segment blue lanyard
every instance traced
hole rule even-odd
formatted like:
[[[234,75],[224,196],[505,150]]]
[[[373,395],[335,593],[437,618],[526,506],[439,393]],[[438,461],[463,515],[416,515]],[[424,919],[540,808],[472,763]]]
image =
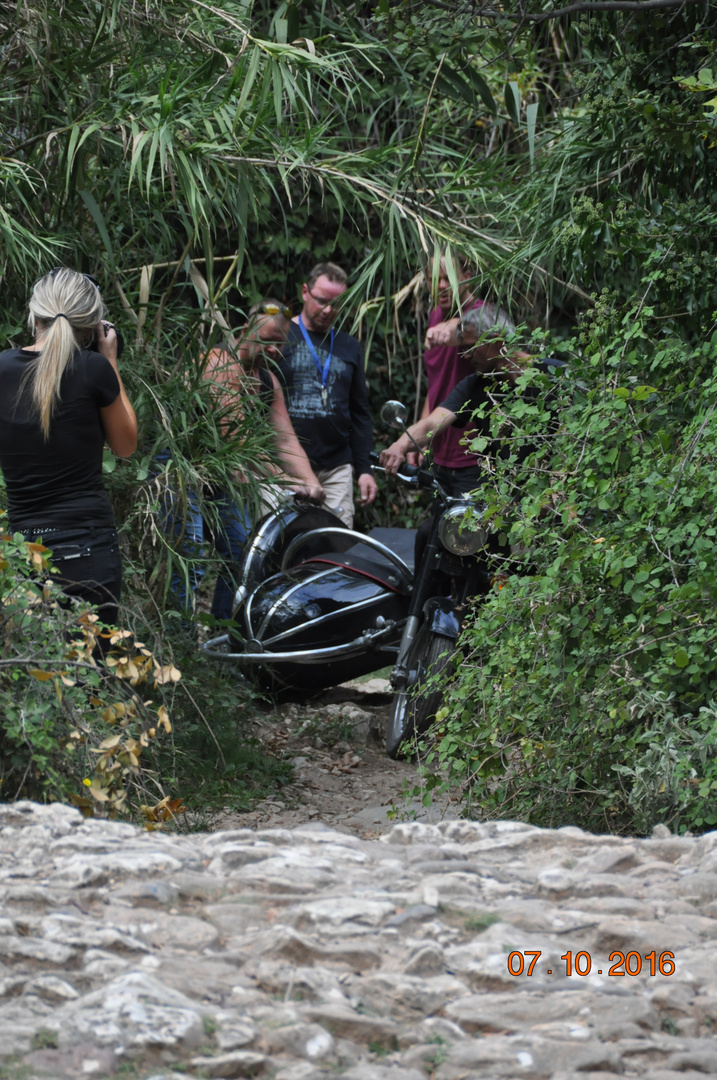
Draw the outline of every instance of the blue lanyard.
[[[315,362],[318,374],[322,384],[323,396],[326,397],[326,385],[329,372],[333,349],[334,339],[334,328],[330,329],[330,347],[328,355],[322,370],[316,349],[311,341],[302,319],[301,314],[299,314],[298,323],[306,344]]]

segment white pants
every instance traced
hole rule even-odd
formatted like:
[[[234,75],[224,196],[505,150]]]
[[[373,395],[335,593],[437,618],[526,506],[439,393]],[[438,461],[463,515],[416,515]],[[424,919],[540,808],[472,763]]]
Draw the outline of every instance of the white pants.
[[[326,494],[325,507],[332,510],[349,528],[353,528],[354,512],[353,489],[353,469],[349,463],[334,469],[317,471],[316,475]],[[260,516],[276,510],[282,502],[293,497],[289,486],[267,484],[262,484],[260,502]]]
[[[330,470],[317,470],[316,474],[326,494],[325,506],[335,512],[349,528],[353,528],[354,514],[353,485],[353,469],[351,464],[346,464]]]

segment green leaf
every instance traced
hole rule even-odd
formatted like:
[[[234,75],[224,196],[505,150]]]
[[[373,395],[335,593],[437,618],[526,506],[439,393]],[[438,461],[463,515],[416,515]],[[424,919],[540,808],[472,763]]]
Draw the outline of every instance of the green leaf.
[[[469,63],[464,70],[466,77],[482,100],[486,108],[491,114],[495,114],[497,110],[496,104],[487,82],[483,76]]]
[[[675,652],[673,659],[676,666],[681,669],[687,667],[690,661],[689,655],[684,648],[678,647]]]
[[[535,149],[535,137],[536,123],[539,107],[538,103],[528,103],[526,110],[526,119],[529,149],[529,153],[531,169],[534,167]]]
[[[507,111],[513,123],[517,128],[520,124],[521,95],[519,85],[516,81],[508,81],[505,86],[504,93],[505,103]]]
[[[79,192],[82,199],[96,224],[99,233],[111,262],[114,266],[115,261],[113,247],[110,238],[108,229],[101,211],[92,193],[85,189]]]

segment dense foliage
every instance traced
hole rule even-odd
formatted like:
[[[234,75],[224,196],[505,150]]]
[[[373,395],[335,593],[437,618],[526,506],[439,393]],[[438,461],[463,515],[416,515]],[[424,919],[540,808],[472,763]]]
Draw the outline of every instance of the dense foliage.
[[[570,177],[571,213],[554,230],[557,256],[578,267],[595,290],[593,304],[569,343],[570,371],[551,392],[560,427],[550,436],[548,409],[518,400],[504,403],[492,421],[512,451],[493,476],[490,511],[521,553],[507,584],[476,612],[463,642],[471,663],[462,665],[445,716],[440,755],[454,773],[468,779],[472,799],[491,813],[553,825],[576,823],[598,829],[647,830],[659,819],[678,829],[717,825],[717,643],[715,549],[717,298],[715,211],[715,118],[684,87],[711,87],[712,40],[687,33],[682,19],[652,17],[626,25],[608,50],[603,28],[593,25],[584,45],[592,54],[592,70],[583,80],[581,111],[545,156],[543,181]],[[575,147],[583,143],[585,163],[600,161],[601,182],[579,190]],[[539,446],[527,465],[515,466],[516,451],[527,438]]]
[[[267,291],[293,301],[306,269],[318,258],[331,257],[350,268],[354,283],[342,319],[366,341],[372,402],[393,394],[420,408],[420,360],[427,294],[415,272],[446,242],[476,260],[478,291],[508,307],[538,351],[557,351],[571,366],[555,391],[561,425],[548,440],[540,407],[507,401],[494,421],[510,447],[537,438],[539,450],[520,467],[507,455],[491,479],[491,512],[524,554],[508,585],[472,614],[438,754],[486,812],[519,815],[541,822],[647,829],[656,818],[697,829],[715,822],[713,553],[715,232],[715,15],[704,3],[575,5],[562,18],[547,0],[494,3],[369,3],[155,0],[136,5],[90,0],[0,4],[0,121],[5,151],[0,163],[0,327],[6,340],[21,341],[24,299],[35,275],[60,261],[97,274],[128,344],[122,368],[140,418],[142,449],[130,464],[107,458],[107,475],[123,531],[133,626],[145,641],[147,625],[166,626],[170,575],[190,569],[157,527],[170,492],[202,494],[214,485],[232,489],[269,438],[249,421],[233,441],[224,438],[207,400],[202,368],[207,346],[240,325],[248,305]],[[212,721],[190,709],[184,715],[188,758],[211,754],[231,774],[227,743],[237,744],[235,723],[217,749]],[[227,717],[237,694],[199,666],[181,681]],[[377,512],[384,520],[416,514],[386,488]]]

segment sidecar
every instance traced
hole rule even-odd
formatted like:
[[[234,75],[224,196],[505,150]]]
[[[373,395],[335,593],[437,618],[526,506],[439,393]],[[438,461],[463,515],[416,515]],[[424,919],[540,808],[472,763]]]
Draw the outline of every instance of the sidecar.
[[[367,536],[349,529],[329,510],[300,503],[287,506],[265,517],[254,532],[245,552],[235,614],[236,631],[214,638],[203,647],[213,657],[232,662],[266,688],[318,690],[382,668],[394,660],[407,614],[413,578],[414,529],[374,529]]]

